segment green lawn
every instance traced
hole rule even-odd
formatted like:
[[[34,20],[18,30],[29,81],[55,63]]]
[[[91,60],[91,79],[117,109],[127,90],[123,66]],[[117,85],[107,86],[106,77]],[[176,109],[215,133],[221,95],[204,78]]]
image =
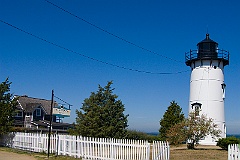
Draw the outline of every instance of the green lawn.
[[[47,158],[47,154],[43,153],[37,153],[25,151],[21,150],[15,149],[4,147],[0,147],[0,151],[11,152],[19,154],[24,154],[32,156],[38,160],[46,160]],[[50,160],[76,160],[77,158],[66,156],[56,156],[51,154],[49,157]],[[79,158],[78,160],[80,160]]]

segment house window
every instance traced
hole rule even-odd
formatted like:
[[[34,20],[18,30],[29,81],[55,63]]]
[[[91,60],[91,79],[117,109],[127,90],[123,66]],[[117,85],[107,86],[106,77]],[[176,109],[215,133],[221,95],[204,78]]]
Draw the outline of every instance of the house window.
[[[35,112],[36,110],[36,116],[41,116],[41,109],[40,108],[36,108]]]
[[[15,118],[16,117],[23,117],[23,112],[21,111],[17,111]]]

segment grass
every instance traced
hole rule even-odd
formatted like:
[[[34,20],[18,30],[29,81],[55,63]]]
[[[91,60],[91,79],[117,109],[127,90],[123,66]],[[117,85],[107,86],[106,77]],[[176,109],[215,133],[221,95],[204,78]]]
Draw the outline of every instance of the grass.
[[[170,149],[170,160],[194,160],[198,159],[205,160],[226,160],[228,157],[228,153],[226,150],[222,150],[220,147],[214,146],[199,146],[194,150],[188,150],[186,146],[187,145],[182,145],[178,147],[171,146]]]
[[[170,147],[170,160],[226,160],[228,155],[228,152],[216,146],[199,146],[194,150],[188,150],[185,144],[177,147],[173,146]],[[46,160],[47,158],[47,154],[41,153],[36,153],[25,151],[9,148],[4,147],[0,147],[0,151],[10,152],[14,152],[14,153],[31,155],[32,156],[38,160]],[[52,155],[48,158],[51,160],[76,160],[76,158],[67,156],[58,156]]]
[[[11,152],[19,154],[24,154],[32,156],[38,160],[44,160],[48,159],[47,154],[43,153],[36,153],[28,151],[18,150],[20,149],[15,149],[4,147],[0,147],[0,151]],[[68,156],[56,156],[52,154],[50,154],[49,159],[50,160],[76,160],[76,158]],[[80,160],[79,158],[78,160]]]

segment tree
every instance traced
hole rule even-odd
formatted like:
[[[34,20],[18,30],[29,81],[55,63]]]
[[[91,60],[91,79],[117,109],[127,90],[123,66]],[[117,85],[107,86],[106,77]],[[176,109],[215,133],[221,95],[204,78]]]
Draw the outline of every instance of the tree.
[[[127,129],[126,131],[127,125],[127,119],[128,115],[124,115],[124,111],[125,109],[123,104],[121,100],[117,100],[118,96],[112,93],[114,89],[111,88],[112,82],[111,80],[104,88],[99,85],[97,92],[92,92],[89,98],[85,99],[80,111],[76,110],[77,117],[76,120],[76,125],[75,125],[77,133],[83,136],[97,137],[114,138],[124,138],[126,135]]]
[[[166,134],[169,129],[174,125],[184,120],[184,114],[182,112],[182,108],[174,101],[173,100],[170,104],[170,105],[164,114],[162,119],[160,121],[160,127],[159,131],[160,135],[160,139],[165,140],[166,140]]]
[[[226,138],[220,138],[217,143],[217,147],[218,146],[225,150],[228,150],[228,145],[233,144],[240,144],[240,139],[239,139],[235,137],[228,137]]]
[[[177,137],[181,137],[177,143],[181,143],[183,139],[184,140],[188,142],[188,146],[187,144],[188,149],[194,149],[196,144],[198,144],[200,140],[208,135],[210,135],[213,137],[219,137],[221,132],[218,128],[217,130],[217,125],[215,124],[211,118],[207,118],[207,116],[203,114],[200,116],[196,116],[196,114],[197,113],[193,112],[191,113],[190,113],[188,118],[178,124],[175,125],[171,127],[167,134],[168,139],[173,139],[177,140]]]
[[[175,145],[176,146],[186,141],[186,135],[185,122],[183,121],[174,125],[167,131],[166,135],[166,139],[171,145]]]
[[[191,112],[189,115],[189,117],[186,121],[186,126],[185,126],[187,130],[186,134],[188,142],[188,149],[194,149],[194,145],[197,145],[199,141],[208,135],[210,135],[213,137],[219,137],[221,132],[218,128],[217,130],[217,125],[214,123],[212,118],[207,118],[207,116],[203,114],[197,117],[195,112]]]
[[[14,114],[16,109],[17,103],[17,99],[13,99],[13,95],[10,92],[10,88],[11,82],[9,82],[8,77],[5,81],[0,84],[0,136],[10,131],[11,127],[12,127],[13,119]]]

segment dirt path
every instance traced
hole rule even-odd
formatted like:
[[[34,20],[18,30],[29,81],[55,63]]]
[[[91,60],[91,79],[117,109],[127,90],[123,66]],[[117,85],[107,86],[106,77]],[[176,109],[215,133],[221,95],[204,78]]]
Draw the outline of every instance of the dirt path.
[[[24,154],[19,154],[11,152],[1,151],[0,149],[0,160],[35,160],[37,159],[32,156]]]

